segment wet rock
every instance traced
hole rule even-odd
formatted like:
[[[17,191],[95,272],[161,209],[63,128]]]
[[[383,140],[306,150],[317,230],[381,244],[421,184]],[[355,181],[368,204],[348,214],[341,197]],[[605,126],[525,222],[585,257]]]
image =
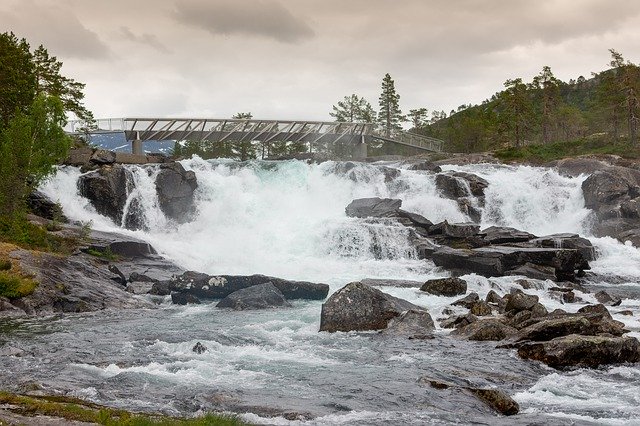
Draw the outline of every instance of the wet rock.
[[[532,318],[537,318],[544,317],[548,315],[548,311],[545,306],[540,303],[536,303],[531,309]]]
[[[70,150],[66,159],[64,160],[63,164],[68,165],[80,167],[81,166],[89,164],[89,162],[94,151],[94,148],[88,147],[82,147],[76,148]]]
[[[637,199],[629,200],[625,201],[620,204],[620,213],[623,218],[632,219],[640,219],[640,198],[635,198]]]
[[[485,241],[490,244],[495,244],[514,243],[528,241],[537,237],[536,236],[527,232],[518,230],[514,228],[506,227],[491,226],[481,231],[480,233]]]
[[[194,192],[197,187],[197,180],[194,171],[186,171],[180,163],[176,162],[164,163],[160,165],[160,171],[157,175],[155,185],[160,207],[166,216],[181,223],[187,222],[195,212],[194,196]]]
[[[480,300],[478,294],[474,292],[473,292],[462,298],[457,300],[452,303],[452,305],[456,306],[460,306],[464,307],[470,310],[472,306]]]
[[[518,354],[521,358],[537,360],[555,368],[560,368],[572,366],[583,367],[596,367],[602,365],[640,361],[640,343],[636,338],[628,337],[589,336],[573,334],[567,336],[559,337],[547,342],[528,342],[518,348]]]
[[[594,294],[594,296],[597,301],[603,304],[614,306],[621,304],[621,300],[620,298],[611,296],[610,294],[603,290],[602,290]]]
[[[583,307],[578,310],[578,313],[591,314],[598,314],[605,318],[609,319],[613,319],[610,313],[606,307],[602,304],[596,304],[594,305],[588,305]]]
[[[94,164],[101,165],[112,164],[116,162],[116,152],[112,151],[100,149],[96,149],[91,156],[89,162]]]
[[[630,310],[624,310],[617,312],[617,313],[624,316],[633,316],[633,312]]]
[[[285,298],[283,294],[270,282],[261,284],[245,288],[232,293],[220,301],[216,306],[223,308],[231,308],[236,310],[262,309],[276,307],[290,307],[291,305]]]
[[[531,319],[533,315],[531,311],[525,310],[517,313],[510,318],[509,324],[515,328],[520,330],[525,327],[525,326]]]
[[[132,282],[149,282],[153,283],[159,281],[147,275],[138,273],[139,272],[132,272],[129,276],[129,281]]]
[[[556,279],[555,268],[551,266],[546,266],[538,265],[528,262],[520,266],[509,271],[508,271],[506,275],[521,276],[525,276],[532,279],[541,281],[550,280],[552,281]]]
[[[448,278],[434,279],[425,282],[420,289],[420,290],[434,295],[451,297],[458,295],[465,294],[467,290],[467,282],[461,279],[454,277]]]
[[[589,332],[592,328],[591,322],[583,316],[570,316],[566,317],[546,319],[522,329],[513,338],[513,342],[532,341],[547,341],[555,338],[572,334],[584,334]]]
[[[108,265],[108,270],[114,274],[115,275],[112,279],[118,283],[123,286],[127,286],[127,281],[125,276],[121,270],[115,265]]]
[[[504,392],[498,389],[489,389],[467,388],[470,392],[483,401],[497,412],[506,416],[516,415],[519,411],[519,404]]]
[[[423,310],[409,310],[390,320],[386,329],[381,332],[385,335],[404,336],[414,339],[420,339],[431,338],[433,337],[432,333],[435,328],[434,322],[429,313]]]
[[[133,282],[128,284],[127,283],[126,290],[127,292],[139,295],[142,294],[149,294],[153,287],[153,283],[151,282]]]
[[[386,279],[380,279],[366,278],[359,281],[364,284],[369,285],[375,287],[387,287],[410,288],[420,288],[423,284],[423,282],[419,281],[406,280]]]
[[[201,304],[200,300],[195,296],[191,294],[187,293],[179,292],[172,292],[171,295],[172,303],[180,305],[195,304]]]
[[[640,228],[634,228],[636,229],[631,229],[620,232],[614,235],[614,237],[623,243],[629,242],[635,247],[640,248]]]
[[[40,217],[65,223],[69,221],[64,215],[61,206],[51,200],[42,192],[35,190],[29,194],[26,201],[29,209],[32,213]]]
[[[381,218],[386,217],[393,217],[397,215],[402,203],[402,201],[398,199],[384,199],[375,197],[373,198],[369,198],[355,199],[346,207],[345,211],[348,217],[356,217],[360,218],[373,217]]]
[[[575,303],[577,299],[575,294],[572,289],[571,291],[565,292],[562,293],[561,298],[564,303]]]
[[[207,351],[207,348],[201,342],[197,342],[192,349],[193,352],[197,354],[201,354]]]
[[[458,335],[474,341],[499,341],[515,335],[518,330],[512,327],[507,325],[500,321],[492,318],[493,319],[481,319],[466,326],[453,331],[451,335]]]
[[[429,161],[423,161],[423,162],[412,164],[408,166],[408,170],[425,171],[427,171],[433,173],[440,173],[442,170],[440,166],[436,165]]]
[[[610,166],[608,163],[594,158],[580,157],[573,157],[552,162],[547,166],[556,168],[561,175],[572,177],[576,177],[582,174],[591,174],[597,171],[605,169]]]
[[[410,220],[411,224],[415,226],[425,228],[427,231],[433,224],[432,222],[421,215],[403,210],[398,208],[397,213],[399,216]]]
[[[490,290],[487,294],[486,299],[485,297],[485,302],[490,303],[496,304],[500,304],[502,301],[502,297],[499,296],[494,290]]]
[[[595,172],[582,183],[582,188],[586,207],[593,210],[597,210],[605,206],[635,198],[639,195],[640,179],[640,171],[630,169],[622,167],[611,167],[605,170],[600,170]]]
[[[386,328],[391,319],[401,315],[405,311],[410,310],[423,311],[425,310],[405,300],[394,297],[379,290],[358,282],[352,282],[336,292],[322,305],[320,331],[353,331],[380,330]]]
[[[528,295],[520,291],[515,291],[517,292],[507,295],[507,302],[505,307],[505,311],[509,312],[510,311],[519,312],[525,310],[531,310],[539,301],[539,297],[535,295]]]
[[[547,248],[553,248],[574,249],[578,250],[586,261],[590,261],[595,260],[596,256],[595,248],[588,239],[581,237],[577,234],[567,233],[559,233],[536,238],[529,241],[527,245],[534,247]]]
[[[96,171],[83,175],[79,178],[77,183],[80,194],[89,200],[91,204],[96,210],[100,214],[108,217],[116,223],[120,223],[122,219],[123,211],[129,191],[130,184],[129,179],[130,172],[120,165],[116,165],[110,166],[105,166]]]
[[[470,309],[470,313],[477,316],[487,316],[492,314],[492,310],[491,308],[486,302],[482,301],[478,301],[472,305]]]
[[[463,223],[451,223],[444,221],[442,225],[442,232],[443,236],[451,238],[468,238],[477,235],[481,226],[471,222]]]
[[[460,328],[470,324],[477,321],[479,319],[474,315],[470,313],[469,314],[457,316],[453,316],[449,318],[440,321],[441,328]]]
[[[459,172],[446,172],[436,175],[436,187],[446,198],[455,199],[470,196],[480,197],[484,196],[484,191],[488,186],[488,182],[484,179],[471,173]]]

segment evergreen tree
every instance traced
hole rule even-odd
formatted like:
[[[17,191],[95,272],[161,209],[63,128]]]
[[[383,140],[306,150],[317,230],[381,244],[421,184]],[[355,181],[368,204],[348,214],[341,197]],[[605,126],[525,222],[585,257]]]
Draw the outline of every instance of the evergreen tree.
[[[36,92],[36,80],[35,69],[29,45],[25,39],[19,39],[12,33],[0,33],[0,130],[7,125],[13,116],[18,112],[25,113],[31,106],[34,100]]]
[[[379,102],[380,110],[378,114],[378,122],[382,128],[385,136],[390,137],[394,132],[402,129],[400,122],[405,121],[399,106],[400,96],[396,93],[394,81],[388,73],[384,77],[382,83],[382,92],[379,98]]]
[[[499,117],[504,130],[508,132],[513,139],[516,147],[520,147],[526,136],[528,131],[531,127],[533,115],[531,99],[527,89],[527,85],[523,83],[521,78],[507,80],[504,84],[506,90],[500,93],[498,97],[502,109]]]
[[[374,123],[376,116],[376,114],[369,102],[365,99],[354,94],[349,96],[345,96],[343,100],[332,106],[333,111],[328,114],[335,119],[338,122],[351,122]]]
[[[540,115],[543,143],[547,144],[551,142],[558,116],[558,109],[561,103],[560,94],[560,86],[561,82],[554,76],[549,66],[544,66],[540,74],[534,77],[531,87],[539,93],[539,99],[538,103],[541,110]]]
[[[429,120],[428,109],[426,108],[419,108],[417,109],[413,109],[409,110],[408,119],[411,123],[414,130],[419,130],[427,124]]]
[[[231,153],[233,157],[238,159],[241,161],[246,161],[250,159],[255,159],[257,156],[257,147],[254,141],[249,140],[231,141]],[[248,112],[246,113],[238,113],[233,116],[232,115],[232,119],[239,120],[249,120],[253,118],[252,113]]]

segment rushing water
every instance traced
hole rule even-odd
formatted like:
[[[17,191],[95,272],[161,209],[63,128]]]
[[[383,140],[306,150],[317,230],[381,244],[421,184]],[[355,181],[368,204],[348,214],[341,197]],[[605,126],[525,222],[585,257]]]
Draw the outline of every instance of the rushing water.
[[[1,358],[0,375],[3,385],[17,389],[35,381],[51,391],[59,391],[109,405],[187,415],[213,409],[240,411],[248,421],[283,424],[297,423],[275,415],[279,409],[305,413],[314,418],[306,424],[385,424],[446,423],[511,424],[640,423],[640,367],[627,365],[591,370],[559,372],[537,363],[521,361],[512,351],[494,349],[495,344],[459,341],[448,337],[448,330],[437,330],[434,340],[414,341],[383,338],[374,333],[318,333],[321,302],[295,302],[293,308],[246,312],[221,311],[212,304],[179,308],[166,301],[156,310],[107,312],[18,321],[6,325],[8,344],[24,351],[26,356]],[[198,175],[197,218],[181,226],[166,219],[159,209],[154,187],[155,168],[131,166],[135,185],[128,207],[135,197],[145,217],[148,231],[128,231],[97,214],[75,189],[80,172],[74,168],[63,169],[41,189],[62,204],[65,214],[74,220],[93,221],[94,228],[134,235],[148,241],[163,255],[185,268],[215,274],[260,274],[329,283],[333,292],[351,281],[366,278],[421,280],[447,275],[428,261],[417,260],[406,229],[393,223],[347,218],[343,209],[354,198],[379,196],[403,199],[403,208],[421,214],[433,221],[467,221],[454,202],[439,196],[432,173],[402,169],[399,177],[389,183],[377,165],[359,165],[345,174],[343,164],[329,162],[311,166],[299,161],[238,163],[227,161],[210,162],[195,158],[182,163]],[[589,211],[585,209],[580,186],[584,177],[566,178],[548,169],[490,165],[450,166],[446,168],[474,173],[489,181],[481,226],[506,225],[541,235],[573,231],[589,237]],[[591,286],[612,287],[626,296],[618,310],[632,309],[634,317],[613,314],[638,336],[640,328],[640,250],[608,238],[592,239],[600,257],[592,263]],[[505,389],[521,404],[521,415],[502,420],[462,392],[434,390],[418,382],[422,376]],[[384,288],[387,292],[428,308],[434,318],[443,317],[442,310],[455,299],[431,296],[412,289]],[[492,287],[503,293],[515,285],[510,277],[490,279],[468,275],[469,288],[484,297]],[[532,290],[549,309],[577,310],[581,305],[563,305],[545,290],[553,284],[547,281],[544,288]],[[199,356],[190,350],[198,340],[209,349]],[[594,301],[592,294],[578,294],[587,301]]]

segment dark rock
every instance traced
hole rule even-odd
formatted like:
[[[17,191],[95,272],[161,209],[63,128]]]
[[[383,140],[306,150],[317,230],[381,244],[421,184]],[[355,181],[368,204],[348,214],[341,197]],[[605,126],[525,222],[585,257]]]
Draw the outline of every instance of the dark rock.
[[[621,242],[625,244],[628,240],[634,247],[640,248],[640,228],[636,228],[632,229],[629,229],[618,233],[613,236]]]
[[[420,288],[423,284],[423,282],[417,281],[407,280],[385,279],[377,279],[368,278],[360,280],[361,283],[375,287],[387,287],[410,288]]]
[[[429,313],[423,310],[409,310],[390,320],[386,329],[384,329],[382,333],[386,335],[402,336],[406,336],[410,338],[430,338],[435,326],[432,318]]]
[[[617,313],[624,316],[633,316],[633,312],[630,310],[624,310],[617,312]]]
[[[505,275],[520,276],[525,276],[532,279],[544,281],[547,280],[552,280],[552,281],[556,279],[555,268],[551,266],[546,266],[538,265],[528,262],[518,267],[510,270]]]
[[[480,341],[499,341],[515,335],[518,330],[496,319],[490,318],[492,319],[482,319],[472,323],[464,327],[455,330],[450,334],[465,337],[469,340]]]
[[[402,173],[398,169],[385,166],[381,166],[377,168],[382,172],[383,176],[384,174],[384,179],[385,183],[388,183],[393,181]]]
[[[235,310],[264,309],[273,307],[292,306],[286,300],[283,294],[270,282],[238,290],[232,293],[220,301],[216,306],[223,308],[231,308]]]
[[[460,198],[456,200],[459,208],[461,212],[469,217],[473,223],[477,223],[481,222],[482,215],[482,211],[471,198]]]
[[[197,342],[192,349],[193,352],[197,354],[201,354],[207,351],[207,348],[201,342]]]
[[[528,241],[537,237],[536,236],[527,232],[508,227],[503,227],[491,226],[481,231],[480,233],[485,241],[490,244],[495,244],[514,243]]]
[[[582,188],[586,207],[594,210],[598,210],[605,205],[618,204],[629,199],[635,198],[639,195],[640,179],[640,171],[630,169],[622,167],[611,167],[605,170],[600,170],[595,172],[582,183]]]
[[[486,302],[482,301],[478,301],[472,305],[470,309],[470,313],[477,316],[487,316],[492,314],[492,310],[491,308]]]
[[[575,303],[576,301],[576,296],[574,292],[572,291],[568,291],[570,292],[563,292],[561,296],[562,301],[565,303]]]
[[[75,148],[70,150],[67,157],[63,163],[66,165],[76,166],[78,167],[89,164],[89,162],[93,153],[94,149],[90,147],[81,147],[79,148]]]
[[[487,294],[486,299],[485,297],[485,302],[490,303],[496,304],[500,304],[502,302],[502,298],[493,290],[490,290]]]
[[[129,179],[130,172],[120,165],[116,165],[110,166],[105,166],[96,171],[81,176],[78,180],[78,188],[81,195],[89,200],[92,205],[99,214],[106,216],[113,220],[116,224],[120,224],[122,220],[123,210],[128,196],[130,184]]]
[[[428,171],[432,173],[440,173],[442,170],[440,166],[436,165],[429,161],[423,161],[423,162],[412,164],[408,167],[409,170],[424,171]]]
[[[532,311],[525,310],[517,313],[510,318],[509,324],[515,328],[520,330],[525,327],[532,317]]]
[[[449,278],[434,279],[425,282],[420,289],[421,290],[437,296],[445,296],[450,297],[458,295],[465,294],[467,290],[467,282],[459,278],[451,277]]]
[[[547,342],[527,342],[518,348],[518,354],[521,358],[537,360],[555,368],[560,368],[572,366],[583,367],[596,367],[600,365],[614,364],[628,362],[640,362],[640,343],[636,338],[630,337],[586,336],[573,334],[566,336],[559,337]]]
[[[545,306],[540,303],[536,303],[531,309],[531,313],[533,318],[537,318],[544,317],[548,315],[548,311]]]
[[[603,161],[594,158],[574,157],[555,161],[547,166],[551,167],[555,167],[561,175],[572,177],[576,177],[582,174],[591,174],[597,171],[605,169],[609,167],[609,164]]]
[[[414,226],[422,227],[428,230],[433,224],[432,222],[421,215],[403,210],[398,208],[397,213],[400,217],[409,219]]]
[[[170,281],[158,281],[160,282],[153,283],[151,290],[150,289],[149,294],[162,296],[166,296],[171,294],[171,288],[172,286]]]
[[[191,294],[187,293],[179,292],[172,292],[171,295],[172,303],[180,305],[195,304],[201,304],[200,300],[195,296]]]
[[[137,273],[139,272],[132,272],[129,277],[129,281],[132,282],[156,282],[159,280],[149,277],[148,275]]]
[[[110,151],[101,149],[96,149],[91,156],[89,162],[94,164],[101,165],[112,164],[116,162],[116,154],[114,151]]]
[[[474,236],[478,234],[480,226],[474,223],[449,223],[444,220],[442,228],[442,234],[447,237],[454,238],[466,238]]]
[[[595,260],[596,256],[595,248],[588,239],[581,237],[577,234],[567,233],[559,233],[536,238],[528,242],[532,247],[549,248],[553,248],[574,249],[578,250],[586,261],[590,261]]]
[[[410,310],[422,311],[425,310],[407,301],[389,295],[379,290],[358,282],[353,282],[334,293],[322,306],[320,331],[353,331],[378,330],[386,328],[391,319],[400,315],[405,311]]]
[[[26,201],[29,209],[32,213],[40,217],[65,223],[69,221],[63,214],[61,206],[51,200],[42,192],[35,190],[29,194]]]
[[[449,318],[445,319],[440,322],[442,328],[460,328],[470,324],[477,321],[479,319],[474,315],[470,313],[469,314],[457,316],[453,316]]]
[[[572,334],[583,334],[587,333],[591,330],[592,326],[591,322],[583,316],[568,316],[558,318],[544,319],[537,323],[521,329],[512,339],[514,342],[531,341],[547,341],[555,338]]]
[[[468,388],[469,391],[496,411],[502,415],[509,416],[518,414],[519,410],[519,404],[504,392],[498,389],[486,389]]]
[[[484,191],[488,186],[488,182],[484,179],[470,173],[460,172],[446,172],[436,175],[436,188],[446,197],[452,199],[471,196],[480,197],[484,196]]]
[[[187,222],[195,212],[194,193],[197,187],[197,180],[194,171],[186,171],[180,163],[176,162],[162,163],[155,182],[156,190],[160,207],[166,216],[181,223]]]
[[[109,271],[116,275],[113,279],[121,285],[126,286],[127,284],[127,280],[124,274],[123,273],[117,266],[113,265],[109,265],[108,268]]]
[[[516,313],[525,310],[531,310],[539,301],[539,297],[535,295],[528,295],[520,291],[516,291],[515,293],[507,295],[507,302],[505,308],[506,312],[513,311]]]
[[[461,306],[465,307],[469,309],[477,302],[480,300],[478,294],[474,292],[473,292],[462,298],[457,300],[452,303],[452,305],[457,306]]]
[[[617,297],[613,297],[603,290],[602,290],[594,294],[594,296],[597,301],[603,304],[611,305],[612,306],[621,302],[621,299]]]
[[[620,212],[623,218],[632,219],[640,219],[640,198],[635,198],[637,199],[629,200],[625,201],[620,204]]]
[[[370,198],[355,199],[346,207],[345,211],[348,217],[356,217],[361,218],[372,217],[376,217],[380,218],[385,217],[393,217],[397,215],[402,203],[402,201],[398,199],[383,199],[376,197]]]
[[[598,314],[602,315],[604,318],[613,319],[610,313],[606,307],[602,304],[598,304],[594,305],[588,305],[583,307],[578,310],[578,313],[591,314],[591,313]]]

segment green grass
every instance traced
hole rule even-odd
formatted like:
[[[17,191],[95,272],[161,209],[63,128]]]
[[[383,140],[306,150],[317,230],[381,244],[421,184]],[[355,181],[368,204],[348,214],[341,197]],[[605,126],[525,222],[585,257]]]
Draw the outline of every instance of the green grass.
[[[38,284],[34,280],[22,276],[11,271],[0,271],[0,296],[5,297],[10,299],[14,299],[26,296],[32,294]]]
[[[67,254],[71,253],[78,244],[76,239],[63,237],[49,233],[46,228],[30,222],[25,218],[20,216],[12,218],[0,217],[0,241],[10,243],[26,249]]]
[[[109,408],[86,402],[78,399],[58,396],[32,396],[18,395],[6,392],[0,392],[0,404],[8,404],[14,406],[11,410],[21,415],[30,416],[43,415],[65,419],[71,421],[79,421],[109,426],[239,426],[247,424],[234,417],[225,415],[209,414],[202,417],[188,419],[176,418],[160,415],[149,415],[133,413],[123,410]]]
[[[590,137],[568,142],[560,142],[543,145],[530,145],[518,148],[513,147],[496,150],[494,156],[505,162],[509,162],[526,161],[534,163],[543,163],[556,160],[583,155],[617,155],[629,159],[636,159],[640,158],[640,144],[636,145],[632,145],[625,141],[618,141],[616,144],[609,139],[602,136]]]
[[[118,261],[122,258],[118,255],[113,253],[110,248],[107,247],[105,250],[101,250],[90,248],[84,251],[89,255],[110,261]]]
[[[12,267],[12,263],[8,260],[4,259],[0,259],[0,271],[7,271],[11,269]]]

